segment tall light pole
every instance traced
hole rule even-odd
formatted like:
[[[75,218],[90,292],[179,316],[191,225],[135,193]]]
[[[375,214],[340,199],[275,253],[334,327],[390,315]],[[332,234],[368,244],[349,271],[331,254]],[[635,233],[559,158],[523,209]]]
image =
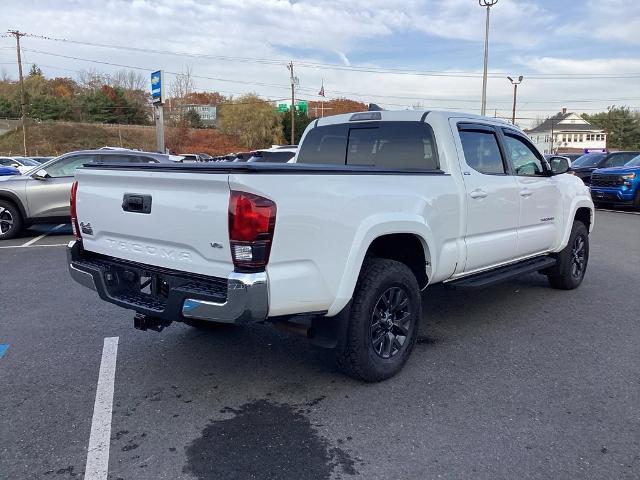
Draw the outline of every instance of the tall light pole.
[[[488,57],[488,43],[489,35],[490,13],[490,8],[498,3],[498,0],[478,0],[479,6],[486,7],[486,21],[485,32],[484,55],[483,85],[482,92],[481,115],[486,115],[486,101],[487,79]]]
[[[515,126],[516,111],[517,91],[518,86],[522,81],[524,76],[520,75],[516,81],[512,77],[508,76],[507,78],[511,83],[514,87],[513,100],[512,121],[512,122]]]

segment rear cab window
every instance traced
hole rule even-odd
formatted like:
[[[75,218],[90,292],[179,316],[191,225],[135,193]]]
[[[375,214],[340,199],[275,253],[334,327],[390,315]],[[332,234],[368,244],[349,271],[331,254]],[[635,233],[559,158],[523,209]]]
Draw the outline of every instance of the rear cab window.
[[[435,139],[431,127],[426,123],[418,121],[381,121],[379,122],[362,122],[351,124],[340,124],[315,127],[308,132],[298,154],[297,163],[304,163],[357,166],[384,169],[435,170],[439,169]]]

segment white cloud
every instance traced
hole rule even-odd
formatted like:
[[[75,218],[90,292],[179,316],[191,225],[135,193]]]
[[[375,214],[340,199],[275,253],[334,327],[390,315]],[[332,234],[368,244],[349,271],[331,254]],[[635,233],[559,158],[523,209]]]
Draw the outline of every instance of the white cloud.
[[[355,52],[376,57],[375,46],[407,33],[424,33],[441,39],[425,43],[425,51],[444,52],[470,48],[464,43],[450,44],[449,39],[475,41],[470,47],[477,55],[477,65],[481,66],[484,13],[474,0],[447,0],[425,2],[420,0],[308,0],[292,3],[280,0],[224,0],[210,1],[184,0],[126,1],[122,0],[46,1],[4,0],[2,18],[6,26],[28,32],[92,42],[183,52],[240,57],[281,59],[281,64],[266,64],[164,55],[92,47],[24,38],[25,49],[38,49],[66,55],[179,72],[188,63],[196,75],[228,79],[228,82],[196,79],[199,88],[237,94],[253,91],[271,98],[285,98],[289,95],[288,74],[285,65],[292,55],[296,60],[350,64]],[[504,75],[525,73],[525,81],[519,90],[524,116],[532,117],[557,111],[566,99],[634,97],[633,81],[599,81],[534,80],[526,76],[527,71],[544,72],[608,73],[622,71],[640,71],[637,59],[609,58],[586,60],[538,56],[514,57],[507,52],[539,52],[543,43],[552,41],[559,20],[557,12],[551,13],[531,0],[501,0],[492,11],[491,48],[499,47],[502,56],[491,55],[492,65],[499,61],[510,69]],[[300,66],[295,69],[301,83],[300,96],[315,99],[323,77],[328,97],[344,95],[396,108],[421,103],[426,107],[461,108],[474,112],[479,110],[481,79],[394,75],[318,69]],[[50,67],[77,70],[95,68],[107,71],[110,67],[24,51],[26,60],[40,64],[48,75],[70,75],[64,70],[56,70]],[[505,78],[489,80],[489,111],[497,110],[507,113],[510,107],[511,87]],[[0,39],[0,62],[14,61],[11,39]],[[452,53],[446,63],[450,70],[466,69]],[[623,0],[598,0],[614,10]],[[583,104],[587,108],[604,108],[608,103]],[[412,59],[417,64],[425,64],[429,60],[426,52],[425,57]],[[576,42],[591,33],[574,34]],[[598,14],[592,1],[588,15]],[[633,24],[640,15],[633,14],[628,22]],[[391,67],[405,67],[400,60]],[[321,52],[316,56],[298,52]],[[534,103],[554,99],[552,104]],[[612,20],[603,13],[603,20]]]
[[[569,31],[609,42],[618,42],[631,45],[640,45],[640,3],[636,0],[588,0],[584,5],[584,15],[580,21],[566,27]]]

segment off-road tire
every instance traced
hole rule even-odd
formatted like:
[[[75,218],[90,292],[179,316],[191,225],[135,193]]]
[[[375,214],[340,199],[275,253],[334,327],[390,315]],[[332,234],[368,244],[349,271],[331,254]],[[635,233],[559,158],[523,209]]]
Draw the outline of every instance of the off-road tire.
[[[348,375],[357,379],[369,382],[376,382],[392,377],[401,370],[411,353],[416,341],[421,315],[420,289],[413,273],[405,264],[392,260],[372,257],[366,258],[359,276],[353,297],[346,330],[346,337],[341,339],[336,350],[337,365]],[[372,335],[379,331],[374,329],[374,309],[388,291],[404,292],[408,305],[401,315],[409,314],[403,317],[410,319],[404,323],[407,333],[401,347],[396,349],[390,358],[383,358],[374,348]]]
[[[0,240],[3,240],[13,238],[21,232],[23,228],[23,220],[20,211],[14,203],[6,200],[0,199]],[[7,223],[11,220],[11,224]]]
[[[587,227],[582,221],[574,221],[568,244],[562,251],[555,255],[557,264],[547,272],[548,280],[552,288],[567,290],[575,289],[581,284],[587,269],[589,254],[589,239]],[[582,257],[583,262],[578,275],[576,275],[576,256]],[[583,241],[582,253],[576,252],[576,248],[580,245],[580,241]]]

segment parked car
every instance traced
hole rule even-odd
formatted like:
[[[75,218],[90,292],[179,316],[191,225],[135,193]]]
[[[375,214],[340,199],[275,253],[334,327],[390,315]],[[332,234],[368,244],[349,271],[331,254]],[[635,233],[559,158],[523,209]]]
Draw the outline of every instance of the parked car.
[[[416,341],[421,314],[421,289],[442,282],[459,289],[477,288],[535,271],[546,274],[552,287],[570,290],[579,286],[586,272],[594,208],[588,188],[575,176],[567,175],[567,159],[553,157],[549,164],[521,130],[500,120],[457,112],[379,111],[323,117],[308,125],[294,164],[263,163],[163,166],[161,175],[157,165],[88,165],[78,170],[72,194],[72,219],[78,240],[68,248],[69,272],[76,281],[99,292],[102,299],[136,312],[134,324],[137,328],[160,330],[175,320],[198,327],[218,322],[241,324],[269,321],[303,334],[317,345],[334,349],[338,363],[350,376],[376,382],[396,374],[407,360]]]
[[[584,153],[559,153],[557,154],[545,154],[544,156],[547,160],[552,157],[562,156],[568,160],[570,165],[578,158],[584,155]]]
[[[230,161],[235,162],[245,162],[252,156],[252,152],[240,152],[236,154],[235,153],[235,158]]]
[[[578,177],[582,179],[585,184],[589,186],[591,179],[591,175],[596,169],[622,166],[638,155],[640,154],[640,151],[618,151],[620,152],[598,153],[589,153],[581,156],[572,163],[570,171]]]
[[[0,240],[14,237],[26,226],[38,223],[60,222],[69,221],[69,197],[75,171],[81,165],[92,162],[97,164],[146,163],[171,163],[166,155],[120,149],[74,151],[32,168],[25,173],[13,176],[4,176],[0,178],[0,207],[3,213],[3,227],[0,231]]]
[[[0,176],[5,176],[20,175],[20,171],[16,168],[11,166],[0,166]]]
[[[10,166],[15,168],[21,173],[25,173],[31,170],[35,167],[39,166],[41,164],[29,158],[23,157],[0,157],[0,166]]]
[[[593,200],[597,205],[608,204],[615,204],[630,205],[640,212],[640,154],[622,167],[614,167],[594,170],[591,179],[591,192]]]
[[[55,157],[47,156],[31,156],[33,157],[28,157],[30,158],[33,160],[34,160],[41,164],[46,162],[50,160]]]
[[[297,150],[297,146],[278,146],[267,149],[262,149],[252,152],[252,156],[246,161],[250,163],[258,162],[277,163],[286,163],[294,157]]]

